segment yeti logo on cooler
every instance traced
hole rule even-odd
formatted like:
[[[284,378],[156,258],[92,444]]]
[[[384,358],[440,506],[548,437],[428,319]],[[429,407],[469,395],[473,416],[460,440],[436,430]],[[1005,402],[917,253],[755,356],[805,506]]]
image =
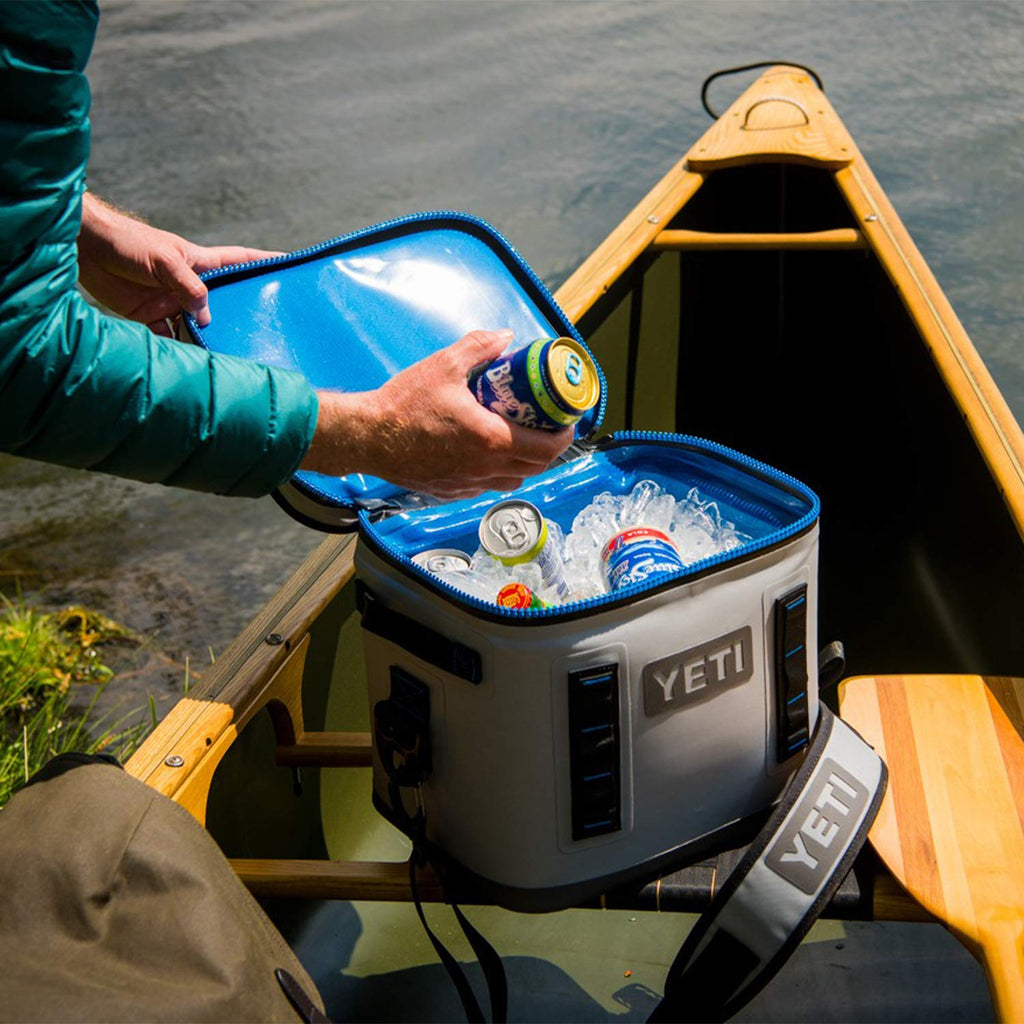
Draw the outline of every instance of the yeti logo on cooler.
[[[643,670],[644,708],[646,716],[653,716],[669,710],[677,710],[684,705],[712,697],[723,690],[747,681],[753,675],[753,653],[752,630],[750,626],[745,626],[721,637],[646,665]]]

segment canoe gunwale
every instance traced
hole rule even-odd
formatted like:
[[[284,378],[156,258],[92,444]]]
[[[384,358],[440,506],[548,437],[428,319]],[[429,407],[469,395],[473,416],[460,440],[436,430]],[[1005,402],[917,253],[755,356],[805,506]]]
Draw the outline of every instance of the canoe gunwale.
[[[1024,540],[1024,433],[931,271],[879,183],[858,151],[852,165],[835,173],[836,182],[859,222],[871,249],[889,276],[963,417],[1011,515],[1020,536]]]

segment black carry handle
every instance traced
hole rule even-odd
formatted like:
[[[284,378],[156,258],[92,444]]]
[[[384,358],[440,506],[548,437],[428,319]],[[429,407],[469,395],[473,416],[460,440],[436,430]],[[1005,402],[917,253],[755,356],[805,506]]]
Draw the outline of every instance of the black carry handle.
[[[381,605],[364,583],[356,581],[356,602],[362,616],[362,627],[375,635],[391,642],[431,665],[474,684],[479,684],[482,679],[482,661],[479,653],[474,649],[447,637],[410,617]]]

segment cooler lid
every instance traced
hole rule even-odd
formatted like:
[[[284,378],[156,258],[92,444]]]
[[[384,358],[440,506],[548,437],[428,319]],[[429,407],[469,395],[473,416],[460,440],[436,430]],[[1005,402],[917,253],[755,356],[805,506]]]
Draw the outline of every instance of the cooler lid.
[[[396,219],[277,258],[213,270],[203,275],[210,292],[211,323],[202,329],[189,314],[182,319],[187,337],[204,348],[302,372],[314,387],[346,391],[374,390],[395,374],[474,329],[512,328],[516,349],[542,337],[569,336],[586,345],[540,279],[517,252],[491,225],[471,215],[443,210]],[[292,516],[317,528],[336,531],[354,528],[358,509],[385,512],[436,503],[436,499],[411,493],[380,479],[358,473],[339,478],[300,470],[275,496]],[[599,368],[601,398],[575,428],[578,440],[592,434],[603,418],[606,402],[604,377]]]

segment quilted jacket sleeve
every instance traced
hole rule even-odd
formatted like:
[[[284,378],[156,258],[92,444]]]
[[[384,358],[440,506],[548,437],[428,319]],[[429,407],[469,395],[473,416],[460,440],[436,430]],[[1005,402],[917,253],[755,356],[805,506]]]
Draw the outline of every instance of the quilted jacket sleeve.
[[[94,2],[0,3],[0,451],[141,480],[227,494],[256,496],[270,491],[295,471],[312,439],[317,413],[317,394],[301,375],[159,338],[142,325],[104,315],[85,302],[77,290],[77,240],[89,142],[89,89],[84,73],[99,16]]]

